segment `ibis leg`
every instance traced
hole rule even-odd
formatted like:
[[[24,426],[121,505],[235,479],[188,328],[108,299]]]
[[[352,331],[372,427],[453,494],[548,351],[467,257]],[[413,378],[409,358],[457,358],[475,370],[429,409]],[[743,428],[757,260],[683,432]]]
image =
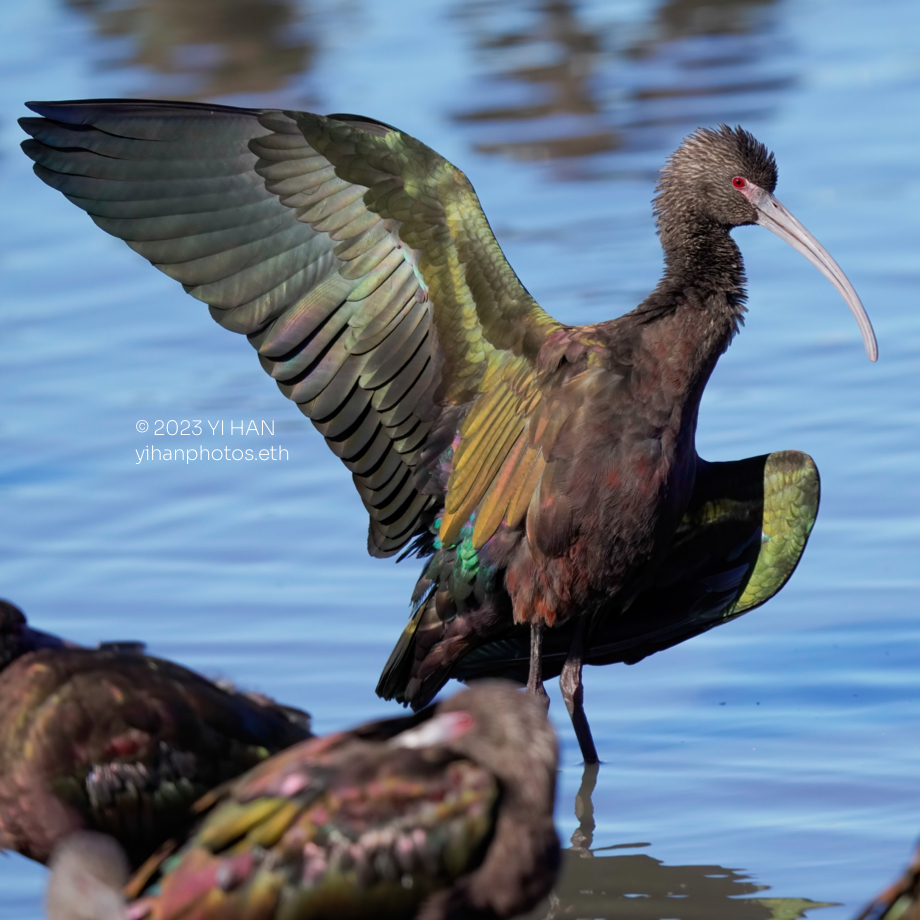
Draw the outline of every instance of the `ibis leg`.
[[[543,685],[542,674],[542,639],[543,623],[534,621],[531,625],[531,652],[529,673],[527,685],[527,691],[537,698],[542,700],[548,710],[549,704],[549,698]]]
[[[585,764],[599,763],[596,750],[583,706],[583,694],[582,673],[585,635],[587,620],[583,616],[578,622],[569,652],[560,676],[560,688],[573,725]]]

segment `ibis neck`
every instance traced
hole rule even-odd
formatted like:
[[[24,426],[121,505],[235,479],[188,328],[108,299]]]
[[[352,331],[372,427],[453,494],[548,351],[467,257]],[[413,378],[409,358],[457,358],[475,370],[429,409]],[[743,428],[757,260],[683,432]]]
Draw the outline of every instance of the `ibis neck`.
[[[743,313],[743,302],[745,298],[745,277],[741,252],[725,226],[703,218],[691,219],[687,215],[686,222],[677,227],[662,216],[659,220],[659,234],[664,254],[665,270],[655,292],[677,294],[682,289],[696,290],[704,294],[723,294],[740,309],[738,314]]]
[[[693,418],[703,390],[716,363],[743,322],[745,295],[745,275],[740,251],[725,228],[700,222],[675,233],[665,224],[661,224],[661,238],[665,253],[665,271],[656,288],[633,313],[634,320],[641,328],[642,352],[667,394],[661,394],[683,413],[689,408]]]

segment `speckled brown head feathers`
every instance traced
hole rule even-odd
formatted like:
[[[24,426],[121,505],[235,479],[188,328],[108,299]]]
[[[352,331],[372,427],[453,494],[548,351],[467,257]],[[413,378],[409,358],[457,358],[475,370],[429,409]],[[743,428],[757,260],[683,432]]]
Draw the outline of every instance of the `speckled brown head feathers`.
[[[691,229],[694,222],[704,218],[726,228],[756,223],[756,212],[732,186],[732,179],[739,176],[772,194],[776,186],[777,170],[774,155],[741,126],[733,128],[722,124],[717,130],[701,128],[689,135],[668,159],[663,167],[654,204],[656,220],[663,235],[677,224],[684,230]]]

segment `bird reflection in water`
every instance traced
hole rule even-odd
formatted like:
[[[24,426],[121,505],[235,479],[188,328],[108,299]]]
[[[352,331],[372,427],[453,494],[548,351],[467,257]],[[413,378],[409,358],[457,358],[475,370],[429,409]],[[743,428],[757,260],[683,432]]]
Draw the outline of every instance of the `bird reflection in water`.
[[[563,861],[559,879],[551,895],[521,920],[561,920],[565,918],[613,918],[635,920],[657,920],[662,917],[677,920],[795,920],[818,908],[836,905],[802,898],[770,898],[761,896],[770,886],[754,883],[744,871],[715,865],[687,865],[669,866],[644,853],[614,854],[610,852],[647,847],[649,843],[642,842],[592,848],[595,828],[593,797],[599,766],[585,765],[580,788],[575,798],[575,816],[579,823],[571,839],[571,847],[563,851]]]
[[[455,120],[478,126],[475,147],[483,153],[510,156],[516,159],[549,161],[561,179],[598,178],[609,158],[579,160],[593,155],[671,146],[675,126],[682,134],[701,123],[747,121],[771,113],[779,95],[795,82],[785,61],[785,46],[775,25],[776,0],[673,0],[659,5],[645,21],[590,24],[574,0],[551,0],[535,5],[528,2],[513,5],[527,25],[508,31],[508,4],[499,8],[472,0],[461,7],[461,15],[474,33],[474,39],[490,72],[477,96],[489,99],[489,105],[456,111]]]
[[[140,67],[155,74],[142,95],[197,99],[277,91],[311,68],[316,48],[313,39],[305,32],[301,7],[288,0],[156,0],[67,0],[68,5],[91,18],[98,36],[132,40],[128,54],[110,60],[109,67]]]
[[[456,113],[457,121],[503,123],[504,131],[529,136],[482,141],[475,146],[484,153],[501,153],[528,160],[538,159],[547,160],[589,155],[612,150],[619,146],[619,137],[605,121],[602,104],[593,90],[592,79],[602,52],[601,37],[580,23],[575,5],[565,0],[550,0],[538,8],[535,19],[530,27],[520,32],[489,34],[485,10],[475,8],[475,22],[485,28],[477,40],[479,47],[501,67],[505,60],[512,64],[496,78],[506,91],[498,95],[520,101]],[[533,62],[521,64],[522,59],[534,58]],[[487,98],[494,99],[495,93],[488,93]]]

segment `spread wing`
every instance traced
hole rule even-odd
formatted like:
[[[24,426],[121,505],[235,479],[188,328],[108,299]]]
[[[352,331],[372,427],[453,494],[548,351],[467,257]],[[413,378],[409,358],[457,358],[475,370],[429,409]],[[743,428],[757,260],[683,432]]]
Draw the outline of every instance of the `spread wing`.
[[[597,623],[591,634],[585,660],[589,664],[631,663],[690,638],[762,605],[785,585],[799,562],[817,516],[821,485],[815,463],[806,453],[783,451],[739,461],[720,463],[700,462],[691,504],[672,541],[654,584],[632,601],[628,617],[609,616]],[[489,675],[526,681],[529,663],[529,631],[520,630],[472,651],[462,660],[454,676],[462,680]],[[544,634],[544,678],[560,673],[572,638],[565,627]]]
[[[436,153],[408,135],[369,119],[179,103],[89,101],[29,104],[41,117],[19,122],[33,139],[22,143],[40,178],[87,212],[101,228],[118,237],[205,303],[220,325],[248,335],[264,368],[309,418],[350,471],[370,517],[369,550],[377,555],[391,555],[428,527],[452,484],[441,539],[452,540],[472,510],[486,497],[489,517],[476,534],[481,544],[502,520],[519,520],[542,471],[540,446],[521,439],[522,417],[537,404],[534,361],[547,337],[560,327],[530,298],[503,256],[466,176]],[[461,452],[452,453],[462,423]]]

